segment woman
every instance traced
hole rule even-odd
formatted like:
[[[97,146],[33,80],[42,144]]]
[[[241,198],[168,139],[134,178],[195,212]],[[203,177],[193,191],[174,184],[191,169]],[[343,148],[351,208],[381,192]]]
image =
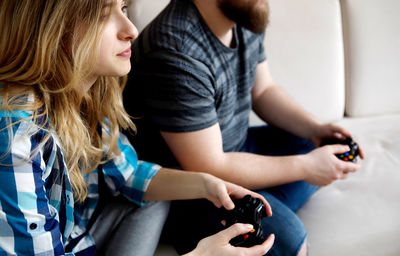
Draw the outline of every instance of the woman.
[[[124,14],[125,5],[122,0],[111,1],[105,0],[17,0],[19,1],[0,1],[0,131],[0,254],[21,255],[90,255],[108,252],[124,255],[153,255],[160,233],[150,233],[161,229],[164,216],[168,208],[160,202],[147,204],[147,201],[206,198],[217,206],[232,209],[234,205],[230,197],[238,198],[250,194],[263,200],[269,216],[272,210],[262,197],[243,188],[206,174],[176,171],[138,160],[136,153],[119,130],[135,127],[124,110],[121,99],[121,82],[130,69],[130,41],[136,38],[137,30]],[[228,241],[237,235],[249,232],[252,226],[244,224],[236,224],[222,232],[202,240],[191,255],[261,255],[266,253],[273,244],[272,234],[263,244],[249,248],[232,247]],[[146,237],[135,231],[137,223],[156,223],[145,227],[147,234],[153,235],[152,244],[146,243]],[[140,240],[135,244],[146,245],[145,249],[129,245],[135,237]]]

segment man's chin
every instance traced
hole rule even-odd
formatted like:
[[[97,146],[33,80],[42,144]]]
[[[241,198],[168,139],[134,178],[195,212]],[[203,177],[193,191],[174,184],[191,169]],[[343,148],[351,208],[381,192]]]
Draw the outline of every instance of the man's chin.
[[[269,22],[269,6],[267,0],[259,0],[256,2],[251,2],[246,5],[240,6],[236,4],[232,3],[228,1],[224,2],[221,2],[220,7],[222,11],[227,17],[233,21],[238,25],[243,27],[255,33],[260,33],[264,32]]]

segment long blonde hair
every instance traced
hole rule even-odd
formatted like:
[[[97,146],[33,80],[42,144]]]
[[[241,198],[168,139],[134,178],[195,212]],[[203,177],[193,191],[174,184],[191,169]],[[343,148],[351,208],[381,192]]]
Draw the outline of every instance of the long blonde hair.
[[[27,110],[34,114],[29,118],[41,129],[54,130],[61,144],[75,196],[78,201],[83,201],[88,193],[82,174],[92,171],[101,163],[103,155],[103,144],[107,143],[110,149],[107,153],[108,159],[114,154],[120,154],[117,144],[119,129],[135,128],[133,124],[123,107],[122,100],[122,90],[126,79],[118,77],[100,77],[86,93],[82,88],[84,79],[93,72],[99,45],[99,39],[102,29],[103,8],[107,0],[10,0],[0,2],[0,84],[6,85],[0,90],[3,100],[0,109],[8,111]],[[107,126],[108,132],[104,135],[102,140],[97,130],[98,126]],[[21,96],[34,95],[34,101],[21,104]],[[37,122],[41,116],[50,121],[50,127],[46,127],[46,122]],[[45,144],[44,140],[41,145]]]

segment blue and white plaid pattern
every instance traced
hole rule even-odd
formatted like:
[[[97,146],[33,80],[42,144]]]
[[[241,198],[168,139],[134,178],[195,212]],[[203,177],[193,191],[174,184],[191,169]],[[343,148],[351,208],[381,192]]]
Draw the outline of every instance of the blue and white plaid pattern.
[[[98,202],[97,170],[85,176],[88,187],[88,197],[83,205],[75,205],[71,186],[62,151],[54,133],[50,133],[50,138],[45,145],[40,145],[47,132],[36,128],[30,121],[23,121],[14,125],[9,129],[5,128],[11,122],[15,122],[25,117],[29,117],[29,113],[25,112],[12,113],[0,111],[0,175],[0,255],[92,255],[95,247],[93,239],[88,235],[84,236],[68,254],[64,251],[65,246],[85,232],[87,224]],[[114,195],[122,194],[132,201],[140,205],[144,205],[143,196],[151,180],[158,171],[160,166],[146,162],[138,161],[137,154],[122,134],[119,140],[119,147],[122,153],[103,165],[103,170],[106,183]],[[34,155],[35,149],[39,149],[38,153]]]

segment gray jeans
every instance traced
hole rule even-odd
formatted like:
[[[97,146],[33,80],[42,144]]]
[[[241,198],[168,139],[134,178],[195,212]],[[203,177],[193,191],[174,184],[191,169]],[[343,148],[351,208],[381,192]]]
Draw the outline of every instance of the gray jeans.
[[[96,244],[98,255],[105,256],[109,255],[118,256],[127,256],[131,255],[140,256],[153,256],[158,244],[162,229],[169,210],[170,202],[151,202],[141,208],[132,203],[125,201],[122,202],[118,201],[109,203],[102,212],[93,225],[89,232]]]

